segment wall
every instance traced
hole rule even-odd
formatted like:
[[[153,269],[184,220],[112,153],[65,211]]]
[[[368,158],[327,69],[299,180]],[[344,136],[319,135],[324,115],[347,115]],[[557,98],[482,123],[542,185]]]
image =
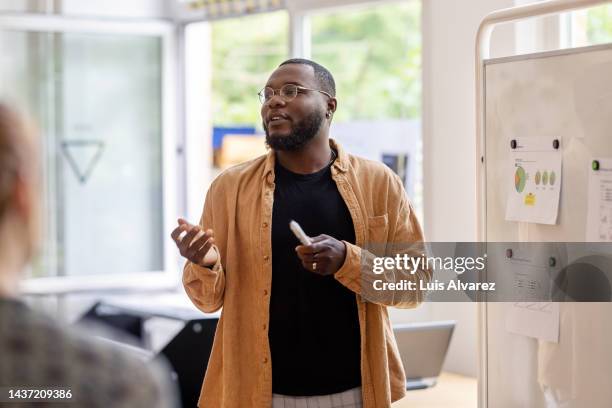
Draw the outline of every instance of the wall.
[[[169,18],[171,14],[169,7],[169,1],[165,0],[89,0],[85,1],[81,0],[55,0],[59,3],[59,9],[62,14],[74,16],[89,16],[104,17],[127,18],[141,18],[145,19],[164,18]]]
[[[171,17],[170,0],[85,0],[2,0],[0,4],[0,12],[56,13],[65,15],[85,17],[100,17],[133,18],[151,19],[160,18],[162,19]]]
[[[53,9],[53,0],[2,0],[0,3],[0,12],[13,12],[17,13],[28,12],[41,12],[39,13],[47,12]]]
[[[483,17],[494,10],[513,6],[513,0],[472,0],[468,1],[442,0],[425,0],[423,4],[423,69],[424,73],[423,84],[424,104],[423,108],[424,184],[424,220],[426,237],[430,241],[474,241],[476,237],[476,227],[475,173],[476,169],[475,136],[475,43],[477,29]],[[476,304],[437,303],[428,305],[430,318],[436,320],[457,319],[458,323],[445,365],[446,370],[477,376],[477,329]],[[514,50],[514,34],[512,29],[507,27],[495,32],[492,41],[493,56],[512,54]]]

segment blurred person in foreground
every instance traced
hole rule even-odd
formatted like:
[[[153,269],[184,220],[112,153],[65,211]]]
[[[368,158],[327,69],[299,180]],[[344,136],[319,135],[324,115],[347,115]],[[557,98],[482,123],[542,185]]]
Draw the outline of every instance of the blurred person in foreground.
[[[181,219],[172,235],[181,253],[188,261],[184,269],[183,282],[188,296],[203,312],[212,312],[223,307],[200,397],[200,407],[251,408],[307,407],[384,408],[405,395],[405,377],[387,312],[387,306],[414,308],[423,300],[420,290],[375,292],[375,280],[397,282],[401,276],[414,283],[430,280],[431,272],[424,268],[403,276],[396,270],[387,270],[384,275],[376,275],[370,266],[374,256],[368,248],[373,244],[383,247],[422,243],[423,235],[400,178],[383,164],[351,155],[328,135],[337,103],[334,78],[327,69],[310,60],[294,59],[284,62],[273,72],[259,95],[262,103],[261,116],[270,153],[228,169],[214,180],[207,193],[200,225],[192,225]],[[289,229],[289,220],[296,220],[313,242],[301,244]]]
[[[53,406],[156,408],[174,407],[175,395],[159,368],[151,369],[145,362],[105,344],[60,327],[48,318],[34,312],[18,299],[18,285],[22,271],[37,252],[40,226],[39,211],[39,163],[32,129],[17,113],[0,102],[0,406]]]

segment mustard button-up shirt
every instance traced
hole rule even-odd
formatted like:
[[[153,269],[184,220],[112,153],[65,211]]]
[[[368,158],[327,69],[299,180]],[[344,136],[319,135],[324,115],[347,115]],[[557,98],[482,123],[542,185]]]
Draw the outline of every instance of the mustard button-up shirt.
[[[207,193],[200,226],[214,230],[218,262],[209,269],[187,262],[184,269],[183,283],[188,296],[200,310],[210,313],[223,307],[217,329],[199,401],[199,407],[248,408],[270,408],[272,400],[272,374],[268,336],[269,308],[272,274],[271,228],[274,191],[274,151],[268,154],[226,170],[213,181]],[[381,276],[370,273],[374,255],[365,248],[367,243],[390,244],[423,243],[423,235],[400,179],[383,164],[347,154],[338,143],[330,138],[330,145],[339,154],[332,166],[332,177],[350,212],[355,230],[356,244],[345,242],[347,250],[344,263],[335,274],[335,279],[355,293],[360,326],[362,393],[364,408],[387,407],[405,395],[405,376],[387,313],[387,306],[413,308],[421,302],[423,294],[418,291],[387,293],[383,296],[372,294],[373,281]],[[401,277],[415,281],[431,279],[431,271],[423,269]],[[390,270],[381,277],[389,282],[399,278]]]

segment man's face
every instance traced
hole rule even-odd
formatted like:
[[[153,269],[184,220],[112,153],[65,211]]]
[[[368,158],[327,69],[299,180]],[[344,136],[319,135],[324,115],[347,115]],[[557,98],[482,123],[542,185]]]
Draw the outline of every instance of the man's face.
[[[327,97],[319,92],[309,91],[299,92],[295,98],[288,102],[278,95],[280,88],[287,84],[292,84],[313,89],[321,89],[314,75],[314,69],[308,65],[298,64],[288,64],[280,67],[273,72],[265,86],[275,89],[275,95],[268,101],[263,104],[261,112],[263,126],[266,133],[266,143],[274,150],[294,151],[299,149],[316,136],[320,129],[325,117]]]

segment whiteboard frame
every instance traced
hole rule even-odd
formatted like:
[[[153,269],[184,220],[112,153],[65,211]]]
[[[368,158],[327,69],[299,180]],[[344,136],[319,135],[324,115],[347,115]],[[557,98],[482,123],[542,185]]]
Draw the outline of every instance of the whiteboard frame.
[[[491,65],[513,62],[547,58],[568,55],[597,51],[606,50],[612,48],[612,43],[604,43],[595,45],[579,47],[557,50],[540,52],[521,55],[494,58],[483,61],[485,67]],[[486,90],[486,83],[482,90]]]
[[[486,243],[486,203],[485,108],[485,65],[522,60],[543,58],[569,54],[586,52],[603,48],[608,48],[611,44],[574,48],[530,54],[490,59],[490,46],[491,34],[497,24],[516,22],[529,18],[557,14],[612,3],[612,0],[554,0],[500,10],[489,14],[483,19],[477,31],[475,55],[476,59],[476,157],[478,161],[476,168],[476,225],[477,241]],[[486,297],[478,301],[478,406],[482,408],[488,407],[488,357],[487,353],[488,335],[488,328],[487,323],[488,311]]]

